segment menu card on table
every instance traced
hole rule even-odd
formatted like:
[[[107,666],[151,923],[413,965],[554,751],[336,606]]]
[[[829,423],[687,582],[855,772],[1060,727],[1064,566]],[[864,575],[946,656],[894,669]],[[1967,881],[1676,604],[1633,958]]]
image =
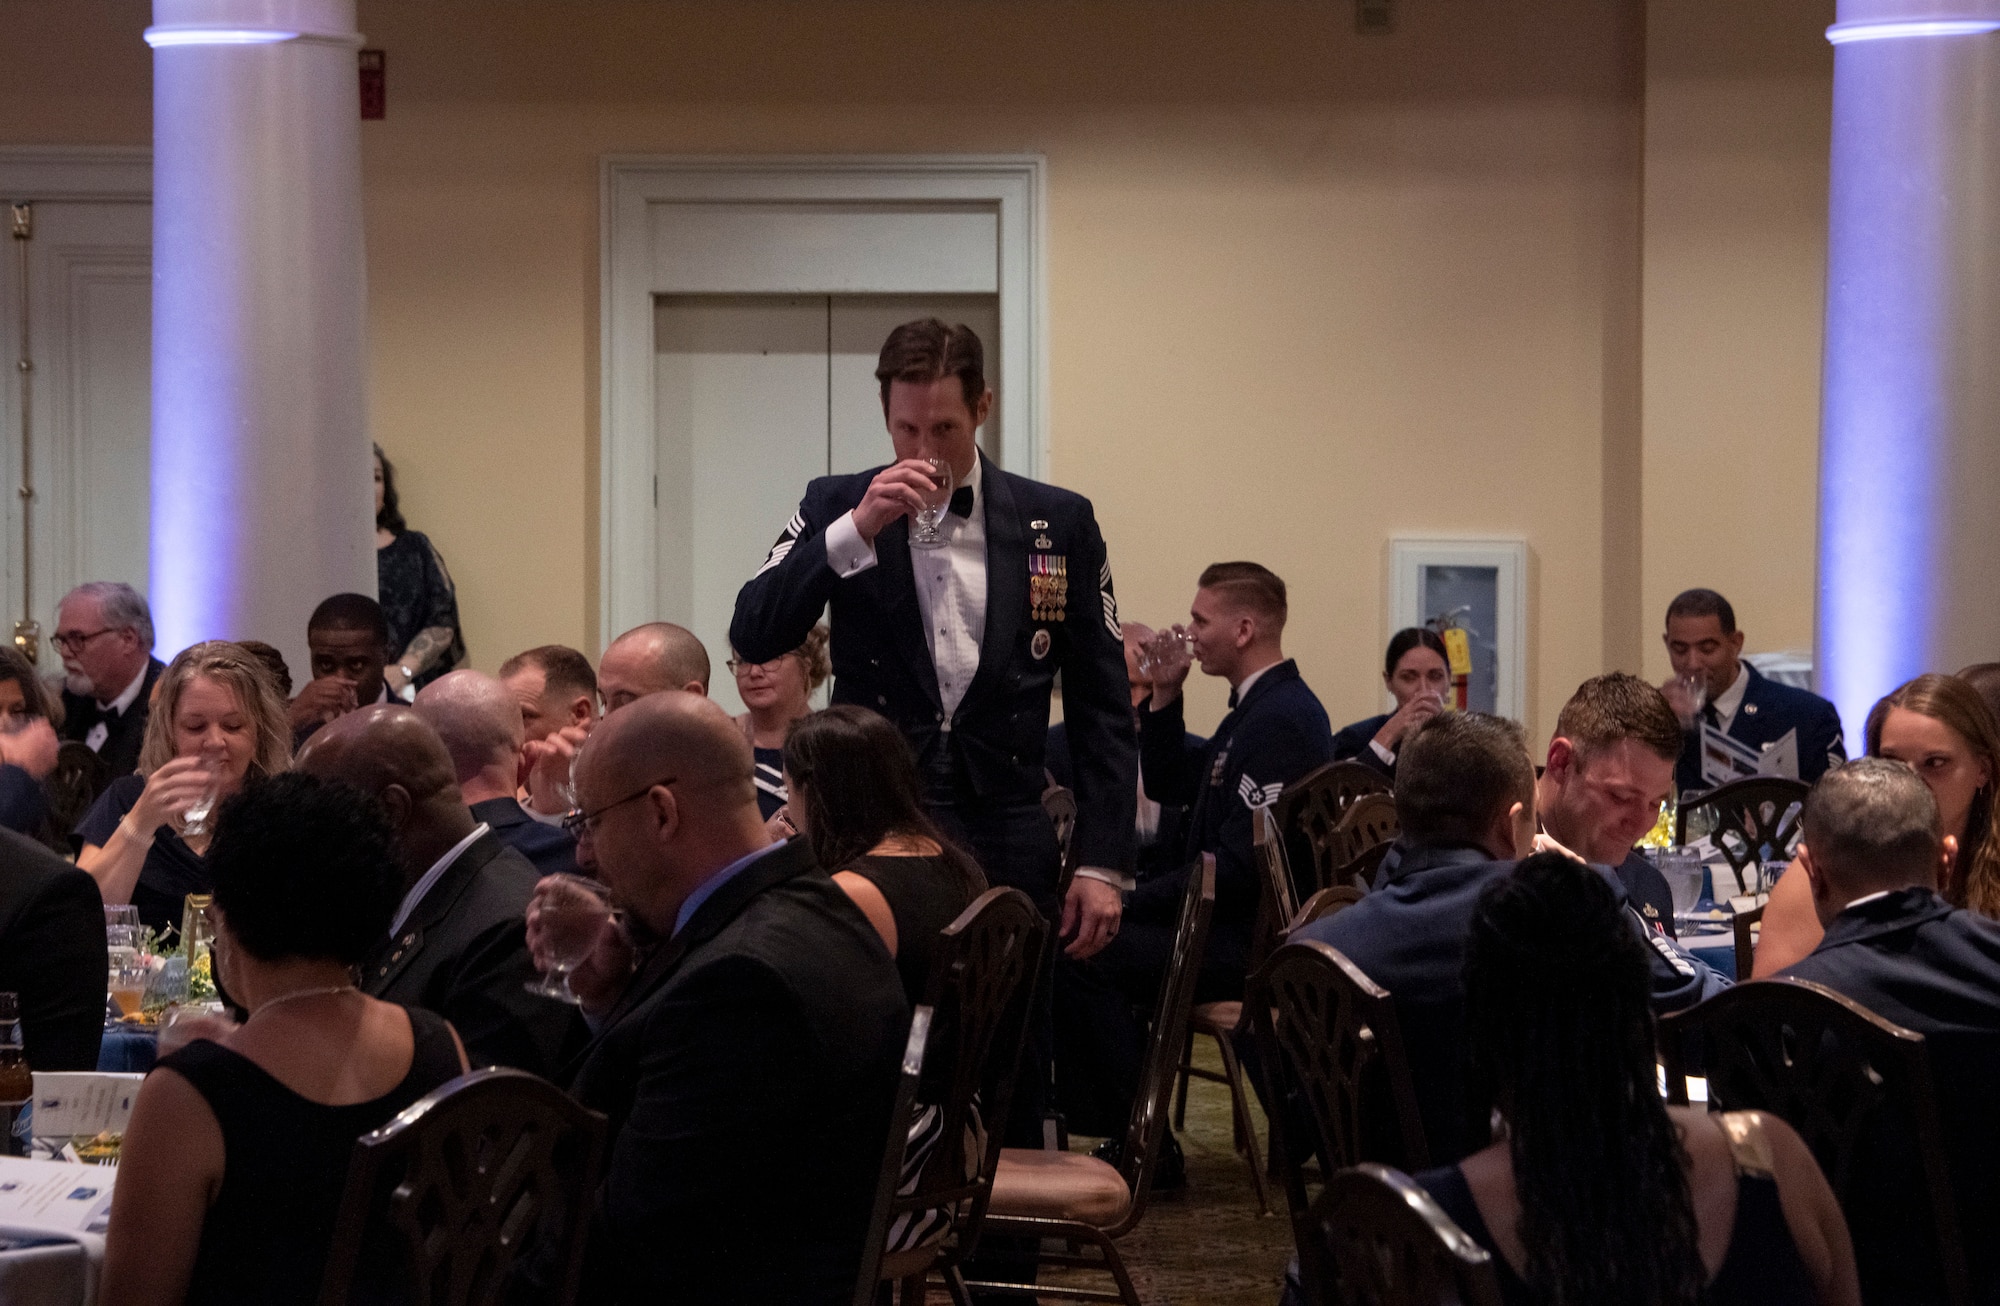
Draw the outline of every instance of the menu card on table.
[[[117,1168],[0,1156],[0,1234],[41,1234],[71,1238],[94,1247],[93,1257],[101,1255],[101,1237],[107,1227]]]

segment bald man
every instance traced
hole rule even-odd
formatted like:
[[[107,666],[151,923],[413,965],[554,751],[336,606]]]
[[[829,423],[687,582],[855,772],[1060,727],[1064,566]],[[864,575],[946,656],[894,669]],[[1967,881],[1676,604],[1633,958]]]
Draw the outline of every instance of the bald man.
[[[670,622],[652,622],[635,627],[618,636],[606,649],[598,667],[596,684],[607,714],[643,696],[667,690],[677,690],[701,696],[707,695],[711,666],[706,649],[692,632]],[[591,728],[587,723],[564,727],[527,746],[526,753],[533,767],[528,783],[527,809],[532,818],[544,822],[559,821],[569,810],[562,797],[563,784],[570,776],[575,752]]]
[[[707,695],[711,666],[708,652],[694,633],[669,622],[652,622],[630,629],[607,646],[597,670],[598,686],[607,713],[616,710],[642,696],[669,689]]]
[[[578,755],[579,861],[600,878],[638,931],[657,941],[633,970],[616,925],[606,924],[598,953],[571,977],[600,1031],[570,1085],[578,1100],[609,1118],[610,1157],[580,1300],[623,1303],[674,1301],[706,1304],[845,1301],[851,1297],[910,1014],[893,961],[863,914],[815,863],[806,840],[772,843],[758,811],[750,745],[719,706],[691,692],[648,695],[608,714]]]
[[[359,788],[380,800],[395,831],[407,892],[381,945],[362,967],[362,988],[373,997],[433,1011],[456,1026],[472,1065],[500,1064],[550,1077],[585,1041],[588,1032],[574,1007],[526,991],[537,975],[526,946],[523,915],[539,877],[532,865],[471,816],[461,796],[451,756],[434,730],[411,708],[369,706],[336,718],[315,733],[295,763],[302,771]]]
[[[525,736],[524,715],[518,695],[502,680],[474,670],[457,670],[437,679],[418,693],[412,706],[419,716],[434,729],[452,759],[462,797],[474,821],[488,825],[501,842],[525,857],[541,875],[576,872],[574,840],[562,827],[533,820],[515,797]]]

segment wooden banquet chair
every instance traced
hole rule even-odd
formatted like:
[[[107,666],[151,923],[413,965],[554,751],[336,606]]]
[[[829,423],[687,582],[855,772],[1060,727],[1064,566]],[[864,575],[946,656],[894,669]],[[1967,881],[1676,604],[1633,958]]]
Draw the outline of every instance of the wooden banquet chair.
[[[1172,950],[1155,1011],[1138,1093],[1125,1132],[1119,1166],[1076,1152],[1001,1148],[984,1232],[1065,1242],[1066,1252],[1042,1254],[1042,1264],[1097,1269],[1111,1275],[1117,1292],[1067,1285],[971,1282],[969,1288],[1039,1298],[1122,1302],[1127,1306],[1142,1306],[1115,1243],[1141,1222],[1164,1137],[1176,1062],[1184,1045],[1186,1021],[1214,906],[1215,866],[1213,855],[1205,854],[1187,877],[1187,890],[1179,910]]]
[[[1659,1039],[1669,1102],[1688,1103],[1687,1078],[1696,1049],[1707,1077],[1710,1110],[1765,1110],[1791,1124],[1813,1153],[1854,1229],[1857,1258],[1865,1256],[1866,1228],[1856,1226],[1857,1197],[1875,1181],[1862,1157],[1872,1131],[1887,1130],[1913,1141],[1941,1276],[1951,1306],[1972,1301],[1934,1083],[1923,1036],[1893,1023],[1824,986],[1794,977],[1741,983],[1688,1010],[1660,1018]],[[1922,1256],[1920,1248],[1898,1246],[1898,1256]],[[1863,1283],[1871,1277],[1864,1258]]]
[[[1757,892],[1756,882],[1745,873],[1762,862],[1767,849],[1775,860],[1790,862],[1801,836],[1803,806],[1811,786],[1797,780],[1759,776],[1731,782],[1680,805],[1675,816],[1675,843],[1685,844],[1690,815],[1699,809],[1712,809],[1716,817],[1710,839],[1729,864],[1741,895]]]
[[[1339,884],[1319,890],[1302,904],[1288,927],[1288,935],[1308,924],[1332,915],[1360,901],[1367,895],[1354,885]]]
[[[1378,793],[1361,796],[1352,803],[1335,830],[1331,848],[1339,857],[1338,868],[1346,868],[1374,848],[1392,842],[1401,829],[1392,794]]]
[[[1003,1129],[1019,1069],[1048,926],[1027,895],[1011,887],[994,887],[982,894],[944,929],[927,992],[913,1020],[854,1300],[856,1306],[870,1306],[883,1282],[898,1284],[904,1306],[923,1306],[927,1275],[939,1271],[955,1303],[967,1302],[960,1266],[974,1249],[992,1190]],[[913,1156],[912,1133],[922,1141]]]
[[[1350,760],[1323,764],[1284,789],[1273,808],[1291,863],[1301,871],[1312,870],[1311,885],[1315,889],[1339,882],[1334,875],[1351,857],[1334,856],[1332,845],[1334,832],[1354,800],[1369,794],[1387,794],[1393,791],[1388,779],[1370,767]],[[1309,881],[1299,880],[1301,890]]]
[[[1238,999],[1194,1004],[1189,1016],[1187,1043],[1177,1077],[1174,1129],[1183,1131],[1191,1078],[1223,1084],[1230,1094],[1233,1147],[1249,1166],[1260,1215],[1270,1212],[1264,1165],[1260,1161],[1247,1081],[1232,1039],[1244,1020],[1244,1003]],[[1253,852],[1259,867],[1263,890],[1247,962],[1252,969],[1278,944],[1301,909],[1294,899],[1294,880],[1272,810],[1268,807],[1253,812]],[[1216,1045],[1222,1069],[1216,1072],[1193,1063],[1193,1039],[1198,1035],[1210,1037]]]
[[[1366,1163],[1336,1174],[1327,1187],[1326,1233],[1337,1295],[1311,1300],[1340,1302],[1345,1306],[1502,1306],[1494,1258],[1458,1226],[1421,1187],[1402,1172],[1377,1164]]]
[[[1255,1029],[1270,1097],[1271,1145],[1283,1178],[1307,1301],[1327,1302],[1333,1275],[1325,1230],[1333,1192],[1329,1185],[1315,1198],[1308,1192],[1304,1162],[1315,1159],[1319,1175],[1332,1175],[1366,1161],[1390,1161],[1411,1172],[1428,1167],[1428,1148],[1392,998],[1336,949],[1318,941],[1298,940],[1280,947],[1250,979],[1245,998],[1256,1011],[1270,1013]]]
[[[471,1071],[437,1088],[384,1126],[357,1139],[336,1221],[319,1306],[389,1299],[421,1306],[470,1306],[501,1301],[513,1266],[539,1240],[559,1249],[556,1302],[565,1306],[576,1298],[591,1210],[596,1200],[606,1121],[545,1080],[522,1071],[496,1067]]]

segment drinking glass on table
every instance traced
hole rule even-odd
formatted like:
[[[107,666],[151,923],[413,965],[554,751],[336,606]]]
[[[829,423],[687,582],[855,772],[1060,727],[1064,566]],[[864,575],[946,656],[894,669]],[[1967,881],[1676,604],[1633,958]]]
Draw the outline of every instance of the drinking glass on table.
[[[107,948],[114,962],[121,958],[136,958],[143,935],[137,907],[129,904],[117,904],[104,906]]]
[[[943,459],[934,457],[923,460],[935,484],[928,492],[919,492],[923,507],[911,517],[910,543],[913,547],[934,548],[944,544],[942,529],[943,518],[948,511],[956,483],[950,464]]]
[[[135,958],[114,960],[109,967],[109,992],[122,1017],[138,1016],[142,1010],[149,974],[148,968]]]
[[[575,874],[560,873],[542,878],[538,886],[539,905],[538,912],[539,926],[549,964],[546,976],[525,986],[529,991],[577,1006],[582,1002],[569,985],[569,977],[589,956],[605,921],[611,913],[603,884]]]
[[[1685,848],[1664,848],[1658,851],[1657,866],[1670,891],[1676,921],[1689,919],[1701,897],[1704,885],[1705,869],[1697,854]]]

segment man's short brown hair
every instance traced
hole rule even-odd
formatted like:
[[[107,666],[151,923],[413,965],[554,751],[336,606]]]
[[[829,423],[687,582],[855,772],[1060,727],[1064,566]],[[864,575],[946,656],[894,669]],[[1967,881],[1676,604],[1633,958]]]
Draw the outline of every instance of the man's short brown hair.
[[[1532,804],[1535,778],[1522,728],[1511,720],[1480,712],[1445,712],[1430,718],[1403,747],[1393,788],[1402,834],[1416,844],[1480,843],[1496,821],[1516,803]]]
[[[959,379],[966,407],[975,414],[987,387],[983,372],[983,349],[977,334],[963,324],[952,326],[936,318],[925,318],[898,326],[890,334],[880,352],[876,374],[885,411],[894,381],[926,385],[954,375]]]
[[[1238,561],[1215,563],[1206,568],[1198,578],[1198,588],[1221,591],[1232,603],[1251,609],[1273,633],[1282,631],[1288,615],[1287,589],[1282,579],[1265,567],[1253,562]]]
[[[597,682],[594,670],[585,655],[571,647],[552,644],[529,649],[510,658],[499,667],[498,678],[505,680],[532,666],[542,671],[545,679],[544,693],[567,699],[581,695],[596,699]]]
[[[1584,681],[1563,708],[1557,720],[1555,734],[1571,741],[1580,763],[1593,754],[1632,738],[1667,760],[1676,760],[1682,751],[1684,735],[1680,720],[1662,693],[1652,685],[1628,673],[1614,672]]]

